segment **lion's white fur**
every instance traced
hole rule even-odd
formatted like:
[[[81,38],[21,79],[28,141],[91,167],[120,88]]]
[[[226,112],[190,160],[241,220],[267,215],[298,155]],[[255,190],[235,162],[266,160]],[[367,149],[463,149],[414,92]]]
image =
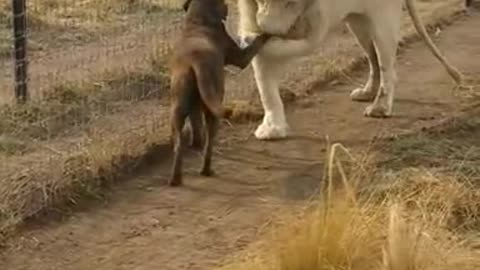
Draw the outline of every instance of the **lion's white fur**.
[[[347,24],[368,57],[370,68],[370,74],[364,87],[352,91],[351,98],[356,101],[374,101],[365,109],[365,115],[372,117],[388,117],[392,115],[393,109],[395,84],[397,80],[395,67],[396,53],[399,39],[403,4],[405,3],[416,28],[433,53],[442,63],[457,83],[461,81],[461,74],[451,65],[447,61],[432,42],[418,16],[413,0],[237,0],[240,14],[239,29],[242,44],[246,45],[256,36],[261,33],[269,33],[280,36],[272,38],[252,61],[255,78],[265,114],[262,124],[256,129],[255,136],[259,139],[269,139],[287,137],[289,128],[286,119],[282,101],[279,94],[279,82],[285,67],[289,62],[300,57],[310,55],[326,37],[331,30],[343,22]]]

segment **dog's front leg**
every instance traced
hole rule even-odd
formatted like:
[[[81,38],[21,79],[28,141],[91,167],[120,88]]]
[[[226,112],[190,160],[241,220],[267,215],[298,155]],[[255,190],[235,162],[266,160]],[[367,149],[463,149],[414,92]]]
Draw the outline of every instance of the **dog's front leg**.
[[[289,127],[286,120],[283,103],[279,91],[279,82],[282,74],[282,70],[286,62],[281,62],[270,59],[259,53],[253,60],[252,63],[254,74],[264,111],[264,116],[262,124],[258,126],[255,132],[255,137],[260,140],[277,139],[288,137]]]
[[[247,47],[242,49],[235,44],[231,40],[231,45],[228,51],[225,63],[229,65],[234,65],[242,69],[246,68],[264,45],[270,37],[269,35],[262,34],[264,35],[259,36]]]

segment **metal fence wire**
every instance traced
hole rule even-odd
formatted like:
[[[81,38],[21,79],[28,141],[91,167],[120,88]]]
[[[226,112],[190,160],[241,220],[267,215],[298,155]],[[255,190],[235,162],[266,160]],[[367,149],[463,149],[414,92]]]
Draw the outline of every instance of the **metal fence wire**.
[[[15,87],[14,85],[16,99],[20,102],[25,102],[27,97],[27,69],[26,46],[26,6],[25,0],[12,0],[13,25],[14,47]]]

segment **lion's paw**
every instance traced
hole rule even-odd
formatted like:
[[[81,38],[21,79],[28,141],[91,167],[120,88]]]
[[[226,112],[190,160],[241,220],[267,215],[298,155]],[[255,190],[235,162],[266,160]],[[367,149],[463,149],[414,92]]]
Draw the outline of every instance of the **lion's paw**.
[[[365,109],[364,114],[365,116],[375,118],[386,118],[391,117],[391,114],[385,106],[381,105],[376,105],[372,104]]]
[[[269,140],[286,138],[288,135],[289,131],[289,127],[287,124],[281,125],[275,125],[271,123],[267,122],[266,123],[262,123],[257,129],[255,132],[255,137],[260,140]]]
[[[368,102],[373,101],[375,97],[375,93],[371,91],[367,91],[363,88],[358,88],[356,89],[355,89],[351,92],[350,97],[352,101],[363,102]]]

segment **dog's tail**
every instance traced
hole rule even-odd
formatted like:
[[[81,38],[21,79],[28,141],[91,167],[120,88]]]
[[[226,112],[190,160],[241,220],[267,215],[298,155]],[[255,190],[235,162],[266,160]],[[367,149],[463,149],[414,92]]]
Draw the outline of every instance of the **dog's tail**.
[[[461,84],[463,76],[454,66],[450,64],[446,58],[445,58],[436,46],[431,39],[420,18],[414,3],[417,0],[406,0],[407,9],[415,27],[417,31],[436,58],[440,61],[447,71],[457,84]]]
[[[219,118],[223,118],[225,114],[225,111],[222,104],[223,90],[224,85],[221,76],[223,69],[219,70],[212,70],[208,65],[194,64],[192,67],[194,71],[195,75],[200,96],[203,102],[210,112]]]

